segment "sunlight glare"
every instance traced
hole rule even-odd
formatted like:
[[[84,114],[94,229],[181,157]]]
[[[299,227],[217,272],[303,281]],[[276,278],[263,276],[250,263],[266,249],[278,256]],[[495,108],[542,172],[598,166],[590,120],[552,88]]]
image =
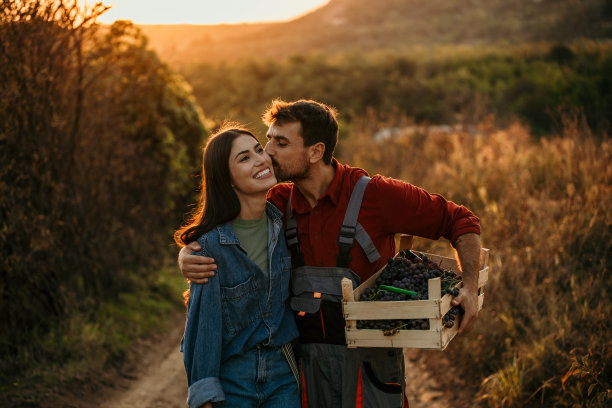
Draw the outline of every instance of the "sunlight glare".
[[[137,24],[226,24],[266,22],[289,20],[326,4],[330,0],[225,0],[221,2],[208,0],[174,0],[173,2],[156,0],[107,0],[102,2],[112,8],[98,19],[103,23],[111,23],[116,20],[130,20]],[[80,2],[91,5],[96,2],[91,0],[84,0]]]

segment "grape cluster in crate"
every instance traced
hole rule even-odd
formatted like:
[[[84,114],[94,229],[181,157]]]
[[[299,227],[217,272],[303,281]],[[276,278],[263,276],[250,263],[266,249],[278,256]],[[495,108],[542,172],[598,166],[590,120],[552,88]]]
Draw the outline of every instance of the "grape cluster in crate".
[[[444,269],[421,253],[417,254],[409,250],[399,252],[395,258],[390,258],[386,266],[375,282],[376,286],[364,290],[359,301],[395,301],[428,300],[428,279],[440,278],[441,284],[441,296],[448,294],[456,297],[459,293],[459,285],[461,281],[461,277],[450,270]],[[383,330],[385,335],[393,335],[399,330],[429,330],[429,319],[406,319],[402,320],[358,320],[357,329],[374,329]],[[442,323],[446,328],[454,327],[456,317],[464,313],[460,306],[454,306],[443,316]]]

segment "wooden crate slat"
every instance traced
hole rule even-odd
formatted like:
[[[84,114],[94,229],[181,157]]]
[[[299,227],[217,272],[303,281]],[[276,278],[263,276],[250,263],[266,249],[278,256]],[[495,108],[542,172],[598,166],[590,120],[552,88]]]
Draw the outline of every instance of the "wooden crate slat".
[[[385,302],[381,301],[363,302],[348,302],[344,303],[344,317],[348,320],[377,320],[400,319],[435,318],[441,318],[440,309],[440,300],[421,300],[419,301],[391,301]]]
[[[480,259],[480,268],[488,267],[490,249],[485,248],[481,248]]]
[[[489,267],[487,266],[485,267],[479,271],[478,286],[478,288],[482,288],[486,283],[488,281],[488,277]]]
[[[385,336],[381,330],[347,330],[346,334],[347,338],[347,343],[350,347],[351,342],[360,346],[368,344],[368,347],[412,347],[416,348],[429,347],[439,347],[442,345],[441,340],[440,331],[426,330],[410,330],[400,331],[396,334],[391,336]]]
[[[437,264],[441,267],[445,269],[449,269],[456,273],[460,274],[460,270],[456,260],[452,258],[444,257],[439,255],[427,253],[420,252],[432,261]]]
[[[451,303],[452,301],[452,296],[451,296],[447,294],[440,299],[440,315],[441,317],[449,311],[452,307]]]
[[[445,328],[441,333],[441,343],[443,348],[445,348],[456,335],[458,332],[459,326],[460,325],[456,323],[452,328]]]
[[[443,350],[445,349],[438,340],[415,340],[411,339],[407,340],[390,341],[382,340],[359,340],[351,341],[347,341],[347,347],[350,348],[364,347],[375,348],[412,348],[430,350]]]
[[[374,286],[376,278],[381,274],[385,267],[381,267],[378,271],[359,286],[354,290],[354,297],[357,302],[365,290],[366,289]]]

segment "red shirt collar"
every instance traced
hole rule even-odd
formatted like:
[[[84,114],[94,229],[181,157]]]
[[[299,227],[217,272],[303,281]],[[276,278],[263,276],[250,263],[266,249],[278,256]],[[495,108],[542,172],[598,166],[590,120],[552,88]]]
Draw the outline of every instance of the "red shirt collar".
[[[319,198],[318,202],[322,202],[324,200],[329,199],[333,205],[337,205],[339,201],[342,190],[343,180],[345,176],[346,170],[345,166],[341,164],[333,157],[331,165],[332,165],[335,171],[335,175],[326,192],[323,196]],[[310,212],[312,209],[310,205],[303,195],[295,185],[293,185],[292,190],[293,194],[292,195],[291,202],[292,210],[297,213],[302,214]]]

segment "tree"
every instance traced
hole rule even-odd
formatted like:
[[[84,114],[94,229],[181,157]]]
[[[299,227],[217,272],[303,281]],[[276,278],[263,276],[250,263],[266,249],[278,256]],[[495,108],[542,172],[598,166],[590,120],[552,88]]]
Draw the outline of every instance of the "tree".
[[[119,22],[108,28],[98,26],[95,19],[107,9],[101,3],[84,10],[73,0],[26,1],[2,0],[0,14],[0,257],[0,317],[4,325],[0,340],[3,373],[10,373],[24,349],[35,359],[38,336],[76,310],[94,312],[100,301],[134,288],[134,282],[153,277],[152,273],[135,273],[153,265],[154,258],[171,240],[170,231],[179,224],[176,212],[183,212],[191,185],[189,174],[195,172],[200,160],[200,147],[206,134],[202,115],[185,83],[168,69],[147,46],[146,40],[132,23]]]

